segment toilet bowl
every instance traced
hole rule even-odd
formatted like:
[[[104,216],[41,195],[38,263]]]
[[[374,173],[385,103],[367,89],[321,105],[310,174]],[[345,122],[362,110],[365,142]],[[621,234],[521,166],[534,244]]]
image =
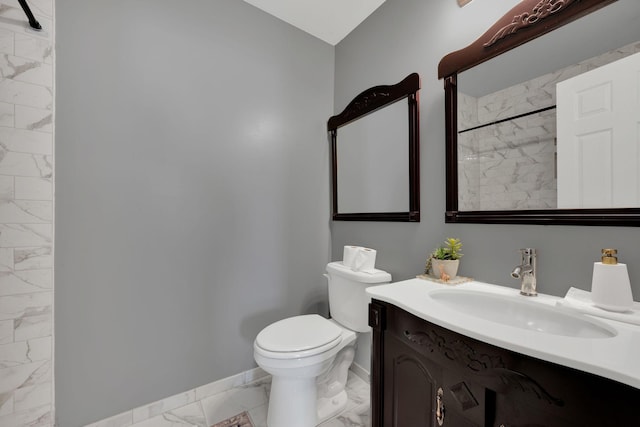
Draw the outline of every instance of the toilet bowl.
[[[254,342],[254,359],[259,366],[272,376],[267,422],[268,427],[312,427],[337,414],[346,407],[347,397],[345,389],[349,368],[355,356],[357,332],[368,332],[368,298],[365,293],[366,287],[390,282],[391,277],[388,273],[378,270],[371,272],[355,272],[338,262],[327,264],[330,309],[333,317],[328,319],[315,314],[290,317],[276,322],[266,327],[259,333]]]

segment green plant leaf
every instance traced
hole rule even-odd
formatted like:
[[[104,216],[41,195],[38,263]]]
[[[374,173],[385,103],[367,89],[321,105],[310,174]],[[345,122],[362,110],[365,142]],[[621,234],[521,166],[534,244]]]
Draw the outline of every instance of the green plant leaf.
[[[444,245],[435,249],[432,253],[430,257],[437,259],[444,260],[455,260],[460,259],[463,255],[460,251],[462,247],[462,244],[459,238],[448,238],[444,241]]]

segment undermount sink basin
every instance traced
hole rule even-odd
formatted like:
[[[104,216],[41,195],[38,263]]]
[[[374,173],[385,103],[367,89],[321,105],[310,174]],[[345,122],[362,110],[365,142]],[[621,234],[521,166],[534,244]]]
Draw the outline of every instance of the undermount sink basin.
[[[478,291],[456,290],[436,290],[429,293],[430,297],[436,302],[465,314],[508,326],[562,336],[586,338],[608,338],[613,337],[617,334],[612,328],[578,314],[568,312],[564,309],[526,300],[526,298],[537,298],[517,295],[501,295]]]

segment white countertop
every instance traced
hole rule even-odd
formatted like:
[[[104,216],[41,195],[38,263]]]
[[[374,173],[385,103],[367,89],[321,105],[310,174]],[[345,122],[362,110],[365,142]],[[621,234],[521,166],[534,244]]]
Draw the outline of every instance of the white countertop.
[[[519,328],[479,318],[448,307],[434,300],[429,296],[429,292],[438,289],[479,291],[525,299],[532,303],[553,306],[562,298],[541,294],[536,297],[519,296],[519,289],[510,288],[474,281],[452,286],[416,278],[390,284],[369,287],[366,292],[370,297],[390,303],[418,317],[450,330],[481,341],[523,354],[605,377],[627,384],[640,389],[640,327],[611,320],[582,315],[616,331],[616,336],[605,338],[583,338],[563,336]]]

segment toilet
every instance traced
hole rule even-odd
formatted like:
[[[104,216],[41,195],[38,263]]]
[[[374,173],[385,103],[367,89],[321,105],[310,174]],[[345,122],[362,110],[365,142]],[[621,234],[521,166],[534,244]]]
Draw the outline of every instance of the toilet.
[[[369,272],[353,271],[339,262],[331,262],[326,267],[328,283],[329,303],[331,318],[327,319],[316,314],[295,316],[278,321],[264,328],[257,336],[254,342],[254,358],[259,367],[272,375],[267,422],[267,427],[313,427],[342,411],[348,402],[345,387],[349,368],[354,359],[357,334],[370,331],[368,324],[368,304],[370,299],[364,291],[367,287],[391,282],[391,274],[375,269]]]

